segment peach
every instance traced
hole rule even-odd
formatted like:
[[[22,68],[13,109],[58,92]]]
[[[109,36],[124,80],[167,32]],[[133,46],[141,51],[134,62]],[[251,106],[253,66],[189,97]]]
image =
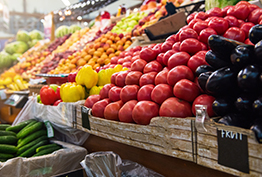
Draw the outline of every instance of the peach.
[[[88,61],[93,57],[91,55],[87,55],[83,58],[87,61]]]
[[[111,46],[109,44],[104,44],[103,48],[105,51]]]
[[[101,47],[96,50],[99,51],[102,53],[104,52],[104,48],[101,48]]]
[[[86,64],[86,60],[82,59],[80,59],[77,61],[77,65],[80,66],[84,66]]]
[[[99,51],[95,51],[94,54],[94,56],[100,57],[102,54],[103,53]]]
[[[99,58],[98,60],[97,58],[97,63],[101,65],[104,64],[105,59],[101,58]]]
[[[110,59],[113,57],[115,57],[115,55],[116,54],[112,53],[107,57]]]
[[[110,44],[113,44],[112,40],[108,40],[107,39],[106,44],[112,45]]]
[[[111,47],[112,48],[115,50],[117,50],[117,45],[116,44],[112,44]]]
[[[110,49],[107,49],[106,54],[107,52],[107,56],[108,55],[115,52],[116,51],[112,48],[108,48]]]

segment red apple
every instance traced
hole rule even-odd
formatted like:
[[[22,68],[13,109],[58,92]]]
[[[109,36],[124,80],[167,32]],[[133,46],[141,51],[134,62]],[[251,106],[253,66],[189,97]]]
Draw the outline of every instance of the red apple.
[[[99,94],[101,98],[100,99],[108,98],[108,93],[111,88],[115,86],[114,84],[106,84],[106,86],[105,84],[101,90],[100,90]]]
[[[172,96],[173,96],[173,91],[171,86],[167,84],[157,84],[159,85],[155,86],[151,93],[151,99],[155,102],[159,104],[163,104],[161,103],[163,102],[168,98]]]
[[[174,86],[179,80],[183,79],[187,79],[193,81],[194,79],[194,75],[190,68],[184,65],[180,65],[178,66],[177,66],[170,70],[167,75],[167,83],[172,86]]]
[[[154,85],[150,84],[146,85],[145,85],[140,88],[137,94],[137,100],[139,101],[146,100],[151,101],[151,93],[154,87]]]
[[[106,106],[110,103],[110,101],[107,97],[106,99],[101,100],[95,103],[92,107],[92,115],[96,117],[104,118],[104,110]]]
[[[148,125],[149,124],[151,119],[154,117],[158,116],[159,110],[159,106],[155,103],[151,101],[141,101],[137,103],[132,112],[132,116],[134,121],[138,124],[144,125]]]
[[[157,72],[150,72],[145,74],[144,74],[140,77],[139,84],[141,88],[143,85],[151,84],[154,84],[154,80],[156,75],[157,75]]]
[[[118,116],[119,116],[119,120],[122,122],[129,123],[133,123],[134,121],[132,117],[132,112],[134,108],[138,101],[136,100],[131,100],[127,102],[126,102],[119,111]]]
[[[105,107],[104,113],[104,117],[105,119],[118,121],[119,120],[118,115],[119,111],[123,105],[123,102],[121,100],[116,102],[110,103]]]
[[[137,93],[140,87],[137,85],[125,85],[127,86],[123,87],[120,93],[120,98],[124,103],[131,100],[136,100],[137,98]]]
[[[96,102],[100,101],[101,97],[100,95],[90,95],[86,100],[84,104],[84,106],[89,107],[87,108],[92,108],[92,107]]]
[[[120,93],[122,88],[120,87],[115,86],[113,87],[109,90],[108,95],[109,99],[114,102],[117,101],[121,100],[120,99]]]
[[[145,66],[147,63],[146,61],[141,59],[138,59],[132,63],[131,67],[131,71],[138,71],[143,72],[143,70]]]
[[[162,70],[162,66],[159,62],[155,61],[150,61],[152,62],[147,63],[144,68],[143,71],[143,73],[147,73],[155,71],[156,72],[160,72]]]
[[[125,80],[125,84],[128,85],[132,85],[136,84],[134,85],[139,85],[139,81],[140,77],[144,74],[142,72],[138,71],[132,71],[128,73]]]

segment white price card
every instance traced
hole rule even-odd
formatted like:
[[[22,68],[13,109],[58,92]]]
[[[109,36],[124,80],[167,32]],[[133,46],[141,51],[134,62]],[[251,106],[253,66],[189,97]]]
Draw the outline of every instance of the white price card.
[[[0,96],[1,100],[5,100],[7,97],[4,91],[5,90],[0,90]]]
[[[51,121],[45,120],[44,122],[47,129],[47,134],[48,138],[50,138],[54,137],[54,131],[52,126],[50,122]]]

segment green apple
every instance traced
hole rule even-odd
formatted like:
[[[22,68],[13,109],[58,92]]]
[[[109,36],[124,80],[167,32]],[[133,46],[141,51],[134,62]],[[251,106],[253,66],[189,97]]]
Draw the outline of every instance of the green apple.
[[[133,26],[137,25],[137,21],[135,20],[131,20],[128,24],[129,27],[135,27]]]
[[[128,27],[126,30],[126,32],[132,32],[133,28],[132,27]]]
[[[54,84],[50,84],[49,87],[51,88],[56,92],[58,85]]]
[[[41,100],[40,95],[37,95],[37,102],[38,104]]]
[[[122,26],[124,23],[121,21],[120,20],[117,24],[118,27]]]

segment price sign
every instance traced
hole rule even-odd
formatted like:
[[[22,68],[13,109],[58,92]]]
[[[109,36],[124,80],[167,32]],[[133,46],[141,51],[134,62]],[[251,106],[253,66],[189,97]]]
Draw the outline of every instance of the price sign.
[[[47,134],[48,138],[50,138],[54,137],[54,131],[52,126],[50,122],[51,121],[45,120],[44,122],[47,129]]]
[[[89,117],[88,113],[90,109],[84,106],[81,107],[82,121],[82,125],[83,127],[88,129],[91,130],[90,124]]]
[[[224,130],[220,129],[222,130],[217,130],[218,151],[218,163],[225,166],[238,170],[245,173],[249,173],[248,149],[247,138],[247,136],[240,133],[229,131]]]
[[[4,90],[0,90],[0,96],[1,100],[5,100],[7,97]]]

